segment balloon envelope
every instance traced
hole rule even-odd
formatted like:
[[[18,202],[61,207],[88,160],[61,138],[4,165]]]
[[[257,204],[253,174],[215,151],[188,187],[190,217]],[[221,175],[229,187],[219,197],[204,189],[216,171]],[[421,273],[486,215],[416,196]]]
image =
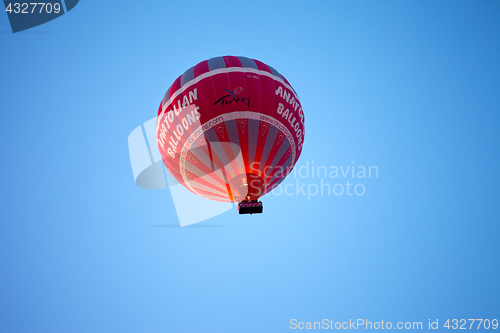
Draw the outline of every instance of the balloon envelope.
[[[156,130],[157,142],[165,166],[176,179],[192,192],[211,200],[237,202],[247,198],[254,200],[267,193],[280,184],[293,168],[300,155],[304,140],[304,115],[298,96],[287,80],[273,68],[259,61],[243,57],[225,56],[206,60],[189,69],[175,81],[166,93],[159,107]]]

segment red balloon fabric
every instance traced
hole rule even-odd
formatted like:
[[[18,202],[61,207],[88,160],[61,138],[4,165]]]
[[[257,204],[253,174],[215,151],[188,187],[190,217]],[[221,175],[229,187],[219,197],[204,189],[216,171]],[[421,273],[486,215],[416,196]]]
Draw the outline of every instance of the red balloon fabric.
[[[298,96],[287,80],[273,68],[259,61],[243,57],[225,56],[206,60],[189,69],[175,81],[166,93],[159,107],[156,127],[157,143],[165,165],[169,172],[190,191],[211,200],[231,202],[239,202],[245,199],[256,200],[280,184],[293,168],[301,153],[304,140],[304,115]]]

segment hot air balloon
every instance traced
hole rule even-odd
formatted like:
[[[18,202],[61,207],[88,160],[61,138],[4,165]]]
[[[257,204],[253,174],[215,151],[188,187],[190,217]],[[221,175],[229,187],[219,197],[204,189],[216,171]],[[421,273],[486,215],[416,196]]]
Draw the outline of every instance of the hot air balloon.
[[[259,198],[279,185],[292,170],[301,153],[304,140],[304,114],[297,94],[287,80],[272,67],[259,61],[244,57],[224,56],[202,61],[179,76],[167,91],[159,107],[156,126],[157,143],[165,166],[175,179],[192,192],[210,200],[230,202],[237,202],[240,214],[262,213],[263,207]]]

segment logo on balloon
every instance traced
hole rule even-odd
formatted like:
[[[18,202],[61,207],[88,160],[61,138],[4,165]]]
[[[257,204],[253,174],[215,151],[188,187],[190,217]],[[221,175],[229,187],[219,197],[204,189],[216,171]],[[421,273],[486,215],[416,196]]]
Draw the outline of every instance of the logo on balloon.
[[[36,2],[23,2],[7,0],[4,0],[5,7],[13,33],[25,30],[44,24],[61,16],[73,9],[79,2],[79,0],[56,0],[46,1],[42,3]]]
[[[248,97],[241,97],[236,95],[238,95],[243,91],[243,87],[239,87],[235,89],[231,91],[231,90],[224,89],[225,91],[229,93],[229,95],[225,95],[218,99],[214,104],[215,105],[219,104],[219,102],[222,106],[226,105],[229,105],[233,103],[242,103],[247,105],[247,107],[250,107],[250,98]]]

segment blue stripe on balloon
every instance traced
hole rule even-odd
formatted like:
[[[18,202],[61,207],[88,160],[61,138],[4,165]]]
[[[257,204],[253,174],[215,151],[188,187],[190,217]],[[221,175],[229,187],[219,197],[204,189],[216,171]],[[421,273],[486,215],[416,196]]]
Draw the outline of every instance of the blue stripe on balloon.
[[[241,63],[243,68],[251,68],[258,69],[258,67],[254,60],[244,57],[238,57]]]
[[[181,78],[181,87],[186,83],[194,79],[194,66],[193,66],[184,73]]]
[[[283,81],[283,76],[272,67],[268,65],[268,66],[270,69],[273,75],[274,75],[282,79]]]
[[[165,94],[163,99],[163,103],[162,105],[170,99],[170,87]]]
[[[208,60],[209,70],[210,71],[217,69],[224,68],[226,68],[226,66],[223,58],[221,57],[216,57]]]

